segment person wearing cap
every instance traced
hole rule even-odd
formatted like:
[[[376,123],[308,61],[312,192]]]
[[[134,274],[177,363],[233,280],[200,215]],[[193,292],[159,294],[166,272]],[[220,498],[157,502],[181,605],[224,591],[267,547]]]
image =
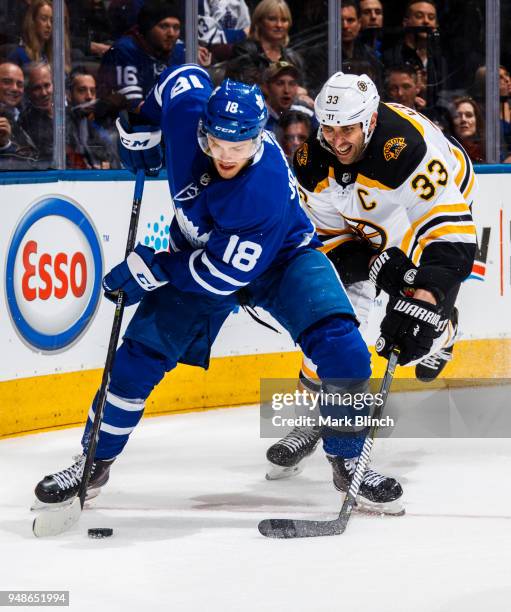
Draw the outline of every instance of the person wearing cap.
[[[270,131],[275,132],[279,120],[283,113],[292,110],[301,112],[308,116],[315,129],[318,125],[314,118],[314,112],[312,107],[298,97],[298,89],[301,78],[300,72],[296,66],[289,62],[285,61],[273,62],[264,72],[263,77],[262,90],[264,94],[268,111],[268,120],[265,128]]]
[[[126,35],[117,40],[109,51],[103,56],[98,75],[98,92],[101,99],[113,101],[115,108],[126,107],[131,110],[136,108],[149,92],[161,73],[169,66],[180,65],[185,62],[185,53],[184,44],[179,38],[181,30],[182,15],[179,0],[148,0],[138,14],[136,25],[128,31]],[[199,60],[202,65],[208,65],[211,58],[207,49],[199,47]]]

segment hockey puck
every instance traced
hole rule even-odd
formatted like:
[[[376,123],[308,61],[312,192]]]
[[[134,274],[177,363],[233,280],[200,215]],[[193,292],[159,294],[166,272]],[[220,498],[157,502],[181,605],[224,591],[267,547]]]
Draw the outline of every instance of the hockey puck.
[[[91,538],[95,539],[99,539],[109,537],[113,535],[113,529],[111,528],[92,528],[88,529],[88,536]]]

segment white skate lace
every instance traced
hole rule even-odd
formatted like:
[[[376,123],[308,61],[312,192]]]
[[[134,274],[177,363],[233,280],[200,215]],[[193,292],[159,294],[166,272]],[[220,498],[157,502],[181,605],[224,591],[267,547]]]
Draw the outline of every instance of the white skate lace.
[[[64,490],[77,485],[81,479],[85,462],[85,455],[77,456],[73,458],[78,460],[71,466],[57,473],[53,474],[53,478],[61,489]]]
[[[309,446],[311,442],[316,442],[319,438],[319,433],[317,430],[309,428],[295,428],[280,441],[279,445],[287,447],[293,452]]]
[[[388,477],[382,475],[375,471],[371,469],[366,469],[363,481],[364,484],[369,486],[376,487]],[[347,472],[351,475],[353,474],[356,468],[357,463],[357,459],[345,459],[344,462]]]
[[[452,353],[445,350],[441,350],[436,353],[425,358],[420,362],[420,364],[427,367],[431,369],[438,369],[438,368],[442,361],[448,361],[452,360]]]

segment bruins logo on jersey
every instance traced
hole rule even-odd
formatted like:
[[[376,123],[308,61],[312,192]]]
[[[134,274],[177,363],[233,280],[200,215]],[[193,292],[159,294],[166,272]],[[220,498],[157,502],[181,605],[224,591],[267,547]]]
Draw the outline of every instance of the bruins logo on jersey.
[[[384,250],[388,241],[388,238],[384,228],[365,219],[350,217],[343,214],[342,216],[346,223],[359,238],[368,242],[378,253]]]
[[[402,151],[407,145],[404,138],[400,137],[396,137],[390,139],[386,141],[383,148],[383,152],[385,160],[388,161],[391,159],[397,159]]]
[[[300,166],[304,166],[307,164],[308,158],[308,143],[306,142],[297,150],[296,155],[296,159],[298,163]]]

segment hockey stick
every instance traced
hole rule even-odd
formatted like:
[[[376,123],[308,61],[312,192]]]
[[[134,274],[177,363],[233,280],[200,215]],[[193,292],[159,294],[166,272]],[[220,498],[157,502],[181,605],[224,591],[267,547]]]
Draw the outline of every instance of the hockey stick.
[[[370,459],[370,454],[378,428],[376,424],[381,417],[388,397],[399,355],[399,349],[393,349],[390,355],[385,373],[381,384],[379,393],[382,398],[381,404],[374,409],[373,424],[366,438],[353,476],[338,517],[336,519],[323,521],[282,519],[266,519],[260,522],[258,526],[259,532],[264,536],[271,538],[294,538],[339,535],[345,531],[353,508],[356,504],[356,498]]]
[[[71,503],[53,510],[47,510],[36,517],[33,523],[33,534],[39,537],[54,535],[64,532],[79,520],[84,504],[89,480],[91,476],[92,468],[99,436],[110,378],[118,343],[125,304],[125,296],[123,291],[119,291],[117,299],[113,322],[104,370],[97,400],[95,416],[91,431],[81,483],[77,494]],[[144,170],[137,170],[126,249],[125,258],[134,250],[145,179]]]

